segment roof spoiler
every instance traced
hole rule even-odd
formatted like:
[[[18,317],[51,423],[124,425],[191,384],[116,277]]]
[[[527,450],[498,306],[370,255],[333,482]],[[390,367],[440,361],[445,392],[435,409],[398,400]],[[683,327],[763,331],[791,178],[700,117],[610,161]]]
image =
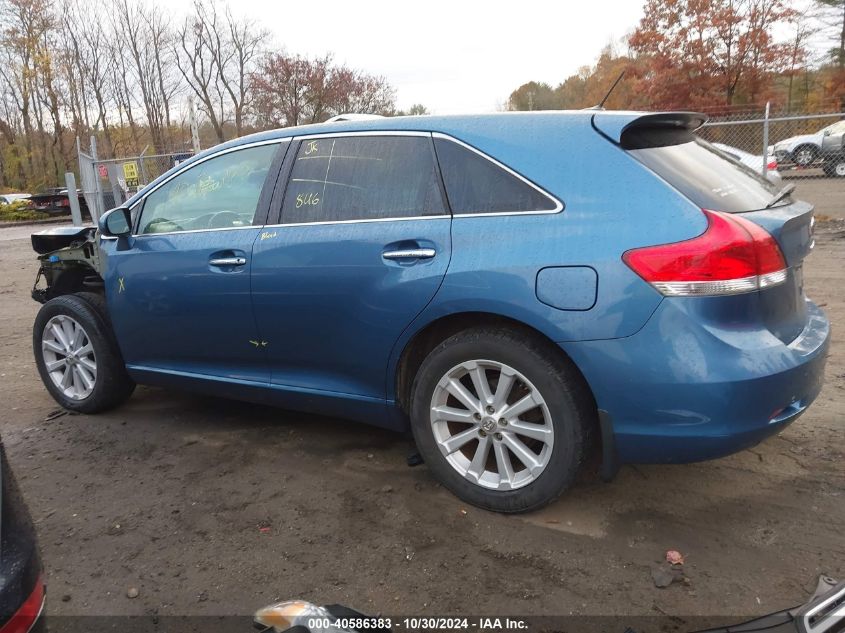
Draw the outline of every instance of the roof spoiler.
[[[663,112],[655,113],[598,111],[592,118],[592,125],[597,131],[616,144],[622,144],[625,136],[632,132],[663,131],[677,130],[692,133],[703,125],[709,119],[705,114],[693,112]]]

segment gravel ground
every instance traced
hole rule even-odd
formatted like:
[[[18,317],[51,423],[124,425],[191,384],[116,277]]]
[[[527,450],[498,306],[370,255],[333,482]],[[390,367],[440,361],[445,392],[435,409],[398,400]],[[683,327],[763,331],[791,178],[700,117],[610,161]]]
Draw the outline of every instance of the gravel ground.
[[[127,405],[105,415],[47,417],[57,408],[39,381],[30,350],[31,326],[38,307],[28,296],[35,272],[35,260],[22,228],[0,230],[0,417],[7,450],[37,524],[47,575],[49,613],[64,615],[155,615],[247,614],[272,600],[297,596],[322,603],[342,602],[370,612],[397,614],[485,614],[756,615],[793,605],[807,599],[820,572],[845,577],[845,519],[842,420],[845,409],[845,351],[841,325],[845,320],[845,220],[819,223],[816,250],[805,265],[806,291],[827,310],[835,329],[825,388],[811,410],[788,429],[753,449],[721,460],[684,466],[625,466],[612,484],[603,484],[590,469],[570,493],[545,510],[526,516],[501,516],[465,506],[435,483],[425,467],[407,468],[408,443],[402,437],[354,423],[150,388],[139,388]],[[684,553],[687,582],[656,589],[651,573],[669,548]]]
[[[785,183],[792,183],[796,185],[795,197],[813,202],[817,216],[834,218],[845,219],[845,178],[830,178],[820,175],[822,170],[806,170],[817,174],[809,174],[805,172],[787,171],[783,173]]]

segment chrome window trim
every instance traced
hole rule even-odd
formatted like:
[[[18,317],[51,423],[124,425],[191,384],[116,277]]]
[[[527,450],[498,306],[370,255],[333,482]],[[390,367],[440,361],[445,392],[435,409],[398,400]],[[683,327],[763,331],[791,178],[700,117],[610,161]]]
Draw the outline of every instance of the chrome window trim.
[[[201,233],[210,232],[227,231],[253,229],[260,230],[263,225],[249,225],[247,226],[241,226],[225,227],[202,229],[193,229],[155,233],[150,233],[138,234],[131,236],[134,238],[142,238],[164,236],[179,234]],[[117,239],[115,238],[103,238],[106,239]]]
[[[366,136],[396,136],[419,137],[432,137],[432,132],[428,131],[406,130],[365,130],[363,131],[345,131],[316,133],[291,137],[295,140],[308,140],[320,138],[337,137]]]
[[[331,138],[357,136],[403,136],[441,138],[458,144],[477,154],[525,183],[555,203],[555,208],[550,210],[536,211],[509,211],[482,213],[443,214],[423,216],[417,216],[344,220],[286,223],[267,225],[267,228],[275,228],[382,222],[387,222],[442,219],[447,218],[537,215],[546,215],[559,213],[564,209],[564,205],[559,199],[507,166],[483,152],[460,140],[445,133],[437,132],[398,130],[370,130],[368,131],[331,132],[298,136],[293,140],[305,140],[317,138]]]
[[[451,220],[452,216],[445,213],[444,214],[421,216],[412,216],[392,218],[375,218],[347,220],[323,221],[276,224],[272,224],[266,225],[266,228],[275,228],[294,227],[309,226],[332,225],[355,224],[383,222],[394,222],[424,220]]]
[[[209,155],[188,165],[172,174],[145,193],[129,207],[130,211],[145,201],[147,197],[172,180],[193,168],[207,161],[236,151],[274,144],[280,144],[291,141],[293,137],[283,137],[253,142],[228,148]],[[245,226],[181,230],[156,233],[148,233],[132,234],[133,238],[153,236],[161,236],[177,234],[217,231],[240,230],[251,228],[257,229],[264,225],[251,225]]]
[[[501,162],[463,141],[448,134],[437,132],[409,130],[361,130],[357,131],[339,131],[316,133],[265,140],[228,148],[210,155],[176,172],[147,192],[129,208],[133,209],[159,188],[174,178],[186,172],[193,167],[213,158],[235,151],[265,145],[322,138],[392,136],[423,137],[438,138],[453,142],[475,153],[515,177],[555,203],[555,209],[536,211],[511,211],[443,214],[434,215],[323,221],[256,225],[207,229],[197,229],[141,234],[133,234],[132,237],[157,237],[178,234],[251,229],[335,225],[446,219],[458,218],[537,215],[549,215],[559,213],[564,210],[564,204],[558,198]]]
[[[478,149],[461,140],[440,132],[433,132],[432,137],[453,142],[469,150],[482,157],[526,184],[542,195],[549,199],[555,204],[555,208],[550,210],[524,211],[510,211],[467,213],[453,213],[452,217],[458,218],[467,217],[485,217],[519,215],[546,215],[560,213],[564,208],[563,202],[553,195],[506,165]]]

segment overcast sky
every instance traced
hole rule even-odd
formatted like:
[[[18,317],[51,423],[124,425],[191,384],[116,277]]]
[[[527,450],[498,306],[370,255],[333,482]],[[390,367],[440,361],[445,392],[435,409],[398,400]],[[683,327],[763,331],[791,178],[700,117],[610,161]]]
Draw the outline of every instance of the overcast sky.
[[[414,3],[367,0],[321,0],[317,2],[281,0],[228,0],[234,10],[257,19],[274,33],[276,42],[291,52],[317,56],[332,51],[336,60],[375,75],[384,75],[396,90],[398,108],[406,108],[420,102],[436,113],[492,112],[506,102],[511,90],[532,79],[556,85],[583,65],[592,64],[603,47],[633,31],[642,14],[643,0],[592,0],[585,2],[554,0],[487,0],[429,0]],[[191,0],[179,0],[187,9]]]

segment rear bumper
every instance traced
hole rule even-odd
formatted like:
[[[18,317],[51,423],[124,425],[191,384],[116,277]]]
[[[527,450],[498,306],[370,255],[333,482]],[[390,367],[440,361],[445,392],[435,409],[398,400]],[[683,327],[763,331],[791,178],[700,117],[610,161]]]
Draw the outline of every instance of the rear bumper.
[[[28,556],[12,555],[15,560],[11,563],[4,561],[1,574],[4,581],[0,587],[0,633],[33,633],[43,630],[43,614],[45,599],[45,588],[37,550],[32,549]]]
[[[617,460],[629,463],[683,463],[715,458],[749,448],[782,429],[803,413],[821,390],[831,328],[823,310],[807,301],[808,319],[803,331],[789,344],[784,344],[767,329],[719,325],[694,318],[699,311],[690,300],[664,300],[646,326],[635,335],[621,339],[560,344],[581,369],[593,391],[599,408],[606,411],[611,421]]]
[[[43,616],[45,601],[45,587],[40,578],[29,596],[16,612],[0,628],[0,633],[42,633],[46,631],[45,620]]]

